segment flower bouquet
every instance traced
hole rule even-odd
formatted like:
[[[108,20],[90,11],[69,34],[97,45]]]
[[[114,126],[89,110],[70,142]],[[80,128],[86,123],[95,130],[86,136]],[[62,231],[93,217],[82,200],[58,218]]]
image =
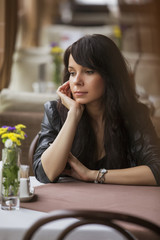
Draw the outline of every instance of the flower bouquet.
[[[0,134],[3,144],[4,142],[4,147],[2,150],[2,184],[1,193],[2,201],[1,208],[9,210],[14,209],[19,209],[19,183],[20,185],[19,178],[20,154],[20,150],[19,146],[21,145],[21,140],[25,140],[26,134],[22,129],[26,127],[25,125],[19,124],[13,127],[9,126],[2,126],[0,129]]]

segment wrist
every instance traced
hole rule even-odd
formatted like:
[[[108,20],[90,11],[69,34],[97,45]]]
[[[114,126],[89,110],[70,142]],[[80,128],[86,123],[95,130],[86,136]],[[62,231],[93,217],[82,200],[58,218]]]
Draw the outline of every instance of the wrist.
[[[83,113],[83,110],[81,109],[77,109],[73,107],[69,109],[68,113],[68,117],[73,119],[75,121],[79,122],[79,120],[80,120]]]
[[[97,170],[90,170],[90,172],[88,178],[89,183],[90,182],[94,182],[96,178],[99,171]]]

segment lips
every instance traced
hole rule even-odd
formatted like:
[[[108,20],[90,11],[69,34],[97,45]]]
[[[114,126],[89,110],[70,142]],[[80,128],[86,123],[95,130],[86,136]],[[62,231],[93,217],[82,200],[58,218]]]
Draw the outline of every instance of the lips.
[[[87,94],[87,92],[79,91],[75,91],[74,94],[76,96],[82,96],[86,94]]]

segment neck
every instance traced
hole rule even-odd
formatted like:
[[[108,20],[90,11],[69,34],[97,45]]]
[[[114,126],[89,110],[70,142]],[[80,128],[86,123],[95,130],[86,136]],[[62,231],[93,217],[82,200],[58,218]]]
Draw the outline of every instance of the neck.
[[[103,111],[104,107],[100,103],[98,104],[92,103],[94,104],[86,105],[86,109],[89,115],[93,121],[94,122],[98,122],[96,123],[101,122],[103,121],[103,117],[104,109]]]

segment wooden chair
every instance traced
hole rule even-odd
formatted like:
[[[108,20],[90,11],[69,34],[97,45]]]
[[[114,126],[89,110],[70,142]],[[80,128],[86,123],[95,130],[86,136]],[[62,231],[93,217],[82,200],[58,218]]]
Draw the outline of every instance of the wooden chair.
[[[33,236],[40,227],[50,222],[55,221],[60,219],[75,218],[77,219],[77,221],[73,223],[63,230],[57,238],[57,240],[62,240],[73,230],[78,227],[88,224],[96,224],[101,225],[108,226],[119,232],[125,239],[130,240],[136,240],[137,238],[132,234],[124,229],[119,223],[120,222],[132,223],[145,228],[152,231],[159,236],[160,236],[160,227],[157,225],[141,218],[119,213],[103,211],[85,210],[58,210],[60,211],[55,211],[46,216],[41,218],[38,220],[28,229],[23,238],[23,240],[28,240],[32,239]]]
[[[39,137],[39,133],[37,133],[33,139],[29,147],[28,158],[29,165],[32,167],[33,163],[33,156],[35,152],[37,145]]]

